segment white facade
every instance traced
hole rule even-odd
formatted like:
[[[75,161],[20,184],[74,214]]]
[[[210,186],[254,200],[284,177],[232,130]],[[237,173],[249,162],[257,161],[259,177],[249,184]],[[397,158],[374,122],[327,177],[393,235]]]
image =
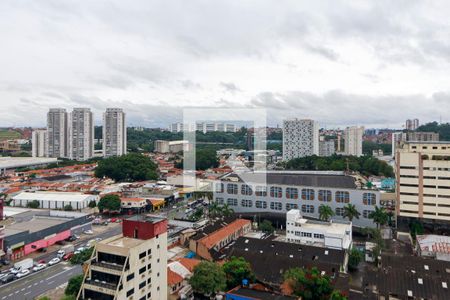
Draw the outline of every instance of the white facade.
[[[59,158],[61,157],[64,158],[68,157],[69,146],[68,145],[69,138],[68,125],[68,116],[66,110],[61,108],[51,108],[47,115],[47,144],[48,157]]]
[[[103,153],[104,157],[119,156],[123,155],[127,153],[127,130],[126,123],[125,114],[122,109],[118,108],[107,108],[106,112],[103,115]]]
[[[343,250],[347,250],[351,248],[352,244],[352,222],[342,222],[334,221],[326,222],[314,221],[306,219],[301,216],[300,210],[292,209],[286,213],[286,238],[287,242],[303,244]]]
[[[283,160],[290,160],[296,158],[314,155],[319,155],[319,126],[317,121],[305,119],[303,120],[297,119],[291,120],[283,120]]]
[[[353,126],[351,127],[347,127],[345,130],[345,155],[359,156],[357,157],[362,156],[362,145],[363,139],[364,127],[361,127]]]
[[[450,236],[434,235],[418,235],[416,239],[417,241],[417,246],[418,254],[422,256],[432,257],[438,260],[450,261]]]
[[[98,196],[80,193],[64,192],[22,192],[12,198],[11,206],[20,207],[27,207],[27,204],[35,200],[39,201],[39,208],[46,209],[64,209],[64,206],[71,205],[74,210],[78,210],[82,209],[87,208],[90,202],[98,200]]]
[[[319,156],[326,157],[331,156],[336,153],[335,144],[335,140],[328,140],[326,141],[324,140],[319,142]]]
[[[227,123],[219,122],[198,122],[194,124],[173,123],[169,125],[169,131],[173,133],[181,132],[185,131],[190,132],[196,131],[200,131],[204,133],[217,131],[222,132],[236,132],[238,129],[236,125]]]
[[[32,157],[46,157],[48,152],[47,147],[48,147],[48,143],[47,130],[34,130],[32,133]]]
[[[75,160],[87,160],[93,157],[94,153],[94,132],[93,115],[89,108],[74,108],[70,114],[69,127],[69,158]]]

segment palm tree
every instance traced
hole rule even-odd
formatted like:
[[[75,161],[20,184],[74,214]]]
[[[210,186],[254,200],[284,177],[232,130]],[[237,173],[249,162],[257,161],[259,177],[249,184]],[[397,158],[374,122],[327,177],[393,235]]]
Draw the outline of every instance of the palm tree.
[[[218,202],[212,202],[209,206],[209,216],[211,217],[215,217],[221,214],[222,210],[222,208],[216,203]]]
[[[377,224],[377,228],[378,228],[383,225],[387,224],[389,218],[387,213],[385,209],[382,206],[381,208],[377,206],[376,206],[374,211],[371,212],[368,217],[371,219],[373,219],[373,222]]]
[[[320,205],[319,208],[319,219],[325,221],[327,221],[335,214],[331,207],[328,205]]]
[[[345,206],[344,207],[344,211],[343,216],[344,218],[348,218],[349,221],[352,222],[354,218],[359,219],[360,213],[356,208],[356,206],[350,203]]]
[[[221,209],[221,211],[222,215],[226,217],[231,216],[234,212],[234,211],[231,207],[230,208],[228,204],[224,204]]]

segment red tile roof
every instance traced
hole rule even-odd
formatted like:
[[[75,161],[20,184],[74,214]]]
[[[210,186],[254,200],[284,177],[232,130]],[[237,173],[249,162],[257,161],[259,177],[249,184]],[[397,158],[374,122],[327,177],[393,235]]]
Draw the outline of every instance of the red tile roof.
[[[251,224],[250,220],[242,219],[237,219],[228,225],[214,232],[203,238],[199,241],[200,243],[204,244],[207,249],[211,249],[212,248],[218,243],[242,228],[247,224]]]
[[[201,261],[197,259],[186,258],[182,257],[184,258],[180,258],[178,261],[192,273],[195,266],[199,264]]]
[[[182,282],[184,278],[177,273],[173,271],[168,267],[167,268],[167,282],[169,286],[171,286]]]

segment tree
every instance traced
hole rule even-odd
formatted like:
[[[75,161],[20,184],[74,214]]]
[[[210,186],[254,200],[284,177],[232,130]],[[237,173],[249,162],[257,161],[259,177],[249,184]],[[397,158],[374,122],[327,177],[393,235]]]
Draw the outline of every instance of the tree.
[[[237,257],[231,257],[231,259],[222,266],[224,273],[225,271],[227,286],[229,290],[241,284],[244,279],[246,279],[250,282],[252,282],[256,279],[251,268],[250,263],[246,261],[243,257],[235,258]]]
[[[413,220],[409,225],[411,235],[414,241],[415,240],[417,235],[422,235],[424,232],[424,228],[422,223],[416,220]]]
[[[224,272],[220,266],[215,263],[206,261],[203,261],[194,267],[193,275],[189,280],[190,285],[192,286],[193,290],[197,292],[207,296],[211,295],[220,291],[224,291],[226,287],[226,276]]]
[[[154,180],[158,178],[155,164],[149,157],[136,153],[130,153],[125,155],[115,157],[111,157],[99,161],[98,165],[95,171],[95,176],[99,178],[107,177],[119,182],[124,181],[133,182],[131,181]]]
[[[73,207],[69,204],[64,206],[64,211],[72,211],[73,209]]]
[[[217,202],[214,202],[210,204],[208,209],[209,215],[212,218],[219,216],[221,213],[221,208],[218,204]]]
[[[111,212],[120,211],[121,207],[121,201],[119,195],[110,194],[106,195],[101,198],[98,204],[98,208],[100,212],[106,211]]]
[[[91,200],[88,205],[88,207],[93,208],[95,208],[97,205],[95,200]]]
[[[259,229],[264,232],[267,233],[272,233],[276,230],[275,229],[273,226],[271,221],[267,220],[263,220],[259,225]]]
[[[76,300],[76,295],[65,295],[59,300]]]
[[[42,297],[38,298],[38,300],[52,300],[47,296]]]
[[[344,208],[343,217],[348,219],[351,223],[352,222],[354,218],[359,219],[360,213],[357,209],[356,206],[350,203],[344,206]]]
[[[325,221],[329,221],[330,218],[335,214],[331,207],[328,205],[320,205],[319,208],[319,219]]]
[[[227,217],[231,216],[234,212],[234,211],[228,204],[224,204],[221,208],[221,211],[220,211],[223,216]]]
[[[351,270],[355,270],[359,267],[358,266],[362,259],[362,254],[358,249],[354,248],[352,248],[349,254],[348,264],[348,268]]]
[[[377,206],[376,206],[374,211],[371,212],[368,217],[374,221],[377,225],[377,228],[386,224],[387,224],[389,218],[387,213],[385,209],[382,206],[381,208]]]
[[[65,295],[70,295],[77,296],[78,293],[81,287],[81,286],[83,279],[83,275],[78,275],[69,279],[68,284],[65,290]]]
[[[32,201],[31,201],[27,203],[27,207],[31,208],[36,209],[40,207],[40,202],[38,200],[34,200]]]
[[[331,281],[330,277],[326,275],[321,275],[321,273],[315,266],[311,269],[294,268],[287,270],[284,274],[284,279],[290,286],[293,290],[295,295],[299,296],[306,300],[329,300],[334,291],[334,288]]]
[[[91,258],[94,248],[95,247],[91,247],[89,248],[84,250],[77,254],[74,254],[70,259],[70,263],[73,265],[82,264]]]

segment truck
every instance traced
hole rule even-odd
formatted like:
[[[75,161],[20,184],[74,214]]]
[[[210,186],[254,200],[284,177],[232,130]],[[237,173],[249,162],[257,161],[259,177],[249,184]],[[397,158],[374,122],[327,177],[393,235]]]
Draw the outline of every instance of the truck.
[[[15,263],[14,265],[14,269],[20,272],[26,269],[31,269],[33,267],[34,263],[33,259],[32,258],[28,258],[21,261]]]
[[[69,253],[75,252],[74,251],[74,245],[72,244],[68,244],[64,246],[59,250],[57,251],[57,255],[60,259],[61,258],[65,255]]]

